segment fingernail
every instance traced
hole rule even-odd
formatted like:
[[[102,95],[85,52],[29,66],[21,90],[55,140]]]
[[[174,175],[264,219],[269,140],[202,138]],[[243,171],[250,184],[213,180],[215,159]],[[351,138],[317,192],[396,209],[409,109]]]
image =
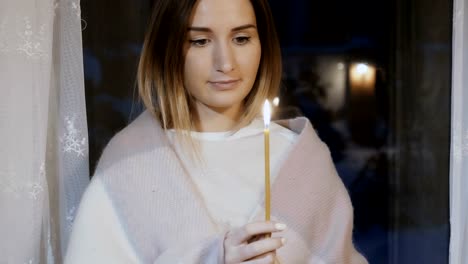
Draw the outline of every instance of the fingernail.
[[[280,223],[276,223],[275,226],[276,229],[282,231],[280,230],[285,230],[287,226],[284,224]]]
[[[281,238],[281,241],[282,245],[285,245],[286,241],[286,238]]]

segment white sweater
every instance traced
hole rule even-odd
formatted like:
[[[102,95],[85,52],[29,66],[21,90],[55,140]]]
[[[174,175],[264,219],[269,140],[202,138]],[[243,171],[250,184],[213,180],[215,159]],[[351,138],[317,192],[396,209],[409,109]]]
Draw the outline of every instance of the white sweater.
[[[111,263],[115,264],[134,263],[174,264],[178,263],[195,264],[212,264],[223,263],[224,257],[223,240],[229,229],[214,220],[193,178],[192,173],[182,163],[160,125],[149,113],[145,112],[131,124],[113,138],[104,151],[94,176],[83,197],[77,213],[65,260],[66,264],[75,264]],[[352,241],[353,212],[349,196],[334,167],[327,149],[305,118],[290,120],[287,125],[298,134],[286,157],[282,162],[272,185],[272,220],[287,223],[288,229],[273,236],[284,236],[289,242],[276,252],[281,263],[362,264],[367,262],[354,248]],[[252,219],[258,221],[264,218],[264,204],[260,201]],[[256,152],[257,146],[252,146],[248,151]]]
[[[190,172],[190,176],[194,181],[211,215],[218,224],[230,227],[240,227],[249,221],[264,199],[264,129],[263,120],[255,119],[251,124],[241,129],[234,134],[230,132],[191,132],[191,137],[198,141],[203,162],[196,162],[182,151],[182,147],[174,140],[175,136],[173,129],[168,131],[169,138],[175,146],[182,161]],[[270,129],[270,152],[271,182],[274,182],[280,165],[286,156],[295,139],[297,134],[272,122]]]

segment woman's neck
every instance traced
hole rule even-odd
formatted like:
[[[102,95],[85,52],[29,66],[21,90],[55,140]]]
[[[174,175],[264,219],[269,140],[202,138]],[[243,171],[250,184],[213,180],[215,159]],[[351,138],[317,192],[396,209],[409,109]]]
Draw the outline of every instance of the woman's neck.
[[[242,106],[231,107],[227,108],[221,108],[217,109],[201,104],[196,104],[196,115],[195,130],[199,132],[220,132],[233,130],[238,123],[241,118],[242,114]]]

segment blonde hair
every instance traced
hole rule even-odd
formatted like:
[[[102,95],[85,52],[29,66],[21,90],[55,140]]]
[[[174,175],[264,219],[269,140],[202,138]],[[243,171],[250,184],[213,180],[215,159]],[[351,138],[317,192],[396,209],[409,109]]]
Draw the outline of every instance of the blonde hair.
[[[190,17],[197,0],[160,0],[155,3],[147,32],[145,38],[138,68],[138,82],[139,94],[145,106],[160,122],[164,129],[174,129],[178,132],[194,130],[195,125],[192,117],[193,105],[193,100],[184,87],[183,82],[184,53],[183,48],[186,40]],[[251,0],[252,5],[255,12],[262,53],[257,76],[252,89],[244,101],[244,112],[238,125],[238,129],[251,122],[259,113],[265,99],[272,99],[278,92],[281,80],[281,56],[279,44],[271,12],[267,0]]]

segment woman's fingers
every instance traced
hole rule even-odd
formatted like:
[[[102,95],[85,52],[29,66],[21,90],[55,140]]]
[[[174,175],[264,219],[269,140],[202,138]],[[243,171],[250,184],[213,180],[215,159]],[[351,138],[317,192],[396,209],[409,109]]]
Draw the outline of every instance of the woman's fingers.
[[[266,238],[249,244],[245,243],[239,246],[233,247],[227,250],[225,256],[225,263],[244,263],[244,261],[251,261],[259,259],[264,259],[261,255],[268,255],[268,253],[275,253],[277,249],[283,246],[285,242],[285,238],[274,237],[276,238]]]
[[[243,245],[236,248],[238,252],[237,256],[240,256],[242,260],[255,258],[255,257],[271,252],[273,252],[283,246],[285,242],[285,238],[266,238],[261,240],[248,244]]]
[[[287,227],[284,224],[272,222],[254,222],[246,225],[238,229],[232,231],[227,237],[227,242],[231,245],[239,245],[245,242],[253,236],[268,233],[282,231]]]
[[[270,252],[266,254],[265,254],[261,257],[250,260],[241,263],[244,264],[274,264],[275,262],[276,253]]]
[[[248,260],[253,260],[265,258],[267,255],[271,255],[273,259],[276,257],[276,251],[270,251],[272,252],[268,252],[261,255],[259,255],[251,259]]]
[[[278,237],[273,238],[265,235],[275,232],[286,230],[286,225],[274,222],[252,222],[254,223],[249,223],[242,227],[228,232],[224,241],[225,259],[225,263],[229,264],[236,263],[274,263],[269,260],[272,256],[273,261],[277,249],[284,245],[286,239]]]

